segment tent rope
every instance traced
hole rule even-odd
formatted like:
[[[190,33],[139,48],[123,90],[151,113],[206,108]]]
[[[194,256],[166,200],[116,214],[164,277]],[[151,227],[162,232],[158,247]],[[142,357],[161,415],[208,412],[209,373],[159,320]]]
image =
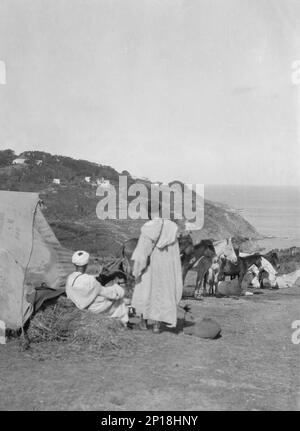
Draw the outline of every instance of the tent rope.
[[[21,306],[21,332],[24,342],[26,339],[26,334],[25,336],[24,326],[25,322],[23,320],[23,308],[24,304],[25,286],[25,282],[28,269],[31,259],[33,251],[34,233],[34,222],[38,206],[40,205],[40,199],[36,204],[34,210],[32,219],[31,240],[31,247],[28,261],[27,262],[24,272],[24,276],[22,289]]]

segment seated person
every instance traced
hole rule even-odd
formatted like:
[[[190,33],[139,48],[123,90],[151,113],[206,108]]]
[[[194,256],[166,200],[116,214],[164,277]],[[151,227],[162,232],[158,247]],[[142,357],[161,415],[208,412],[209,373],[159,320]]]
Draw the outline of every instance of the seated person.
[[[128,308],[123,298],[125,293],[123,288],[117,284],[114,284],[110,286],[102,286],[93,275],[86,274],[86,270],[89,262],[89,253],[82,251],[76,251],[72,257],[72,262],[75,267],[75,271],[68,276],[66,284],[66,295],[79,309],[84,310],[86,309],[95,313],[106,313],[111,317],[120,319],[123,324],[127,327],[128,319]]]

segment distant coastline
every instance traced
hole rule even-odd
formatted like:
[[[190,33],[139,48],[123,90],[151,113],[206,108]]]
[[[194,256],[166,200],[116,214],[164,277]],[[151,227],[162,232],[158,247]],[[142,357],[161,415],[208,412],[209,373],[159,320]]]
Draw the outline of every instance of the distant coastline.
[[[257,246],[263,249],[280,248],[278,249],[289,248],[295,246],[300,247],[300,187],[294,186],[249,186],[207,185],[205,188],[205,198],[214,201],[218,202],[235,211],[239,214],[255,227],[262,236],[262,239],[256,241]]]

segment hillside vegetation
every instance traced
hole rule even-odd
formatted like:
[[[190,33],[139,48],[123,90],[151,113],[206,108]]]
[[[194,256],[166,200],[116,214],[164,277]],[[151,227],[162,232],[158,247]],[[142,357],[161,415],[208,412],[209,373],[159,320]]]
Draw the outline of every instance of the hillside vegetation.
[[[134,178],[126,170],[120,173],[111,167],[83,160],[76,160],[69,157],[59,156],[37,151],[27,151],[17,156],[12,150],[0,151],[0,190],[38,192],[44,203],[43,212],[58,238],[64,246],[72,249],[85,248],[91,252],[101,255],[113,254],[118,250],[123,241],[129,238],[138,236],[143,220],[98,220],[96,213],[96,207],[99,199],[96,195],[96,188],[93,184],[97,179],[104,178],[117,188],[120,174],[127,176],[128,186],[136,182],[141,182],[150,187],[150,181]],[[252,226],[235,211],[223,205],[209,201],[205,201],[205,207],[204,228],[192,234],[196,243],[203,238],[221,239],[228,237],[239,237],[258,238],[259,234]],[[27,159],[23,165],[12,165],[12,161],[18,157]],[[53,184],[54,177],[60,179],[60,185]],[[85,177],[90,177],[90,183],[85,181]]]

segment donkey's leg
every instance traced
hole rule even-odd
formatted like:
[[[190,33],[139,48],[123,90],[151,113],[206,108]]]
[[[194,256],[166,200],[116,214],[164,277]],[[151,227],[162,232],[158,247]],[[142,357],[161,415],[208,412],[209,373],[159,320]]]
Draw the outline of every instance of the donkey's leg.
[[[197,268],[197,278],[196,285],[198,288],[199,291],[202,285],[203,285],[203,296],[205,296],[207,295],[206,286],[206,281],[205,276],[211,265],[211,260],[207,258],[202,258],[204,259],[200,260]]]
[[[217,282],[216,284],[215,280],[213,280],[212,285],[212,295],[215,296],[216,296],[217,292]]]
[[[185,279],[189,270],[189,259],[184,258],[182,261],[182,271],[183,285],[185,281]]]
[[[243,267],[242,267],[239,273],[238,278],[238,286],[241,290],[242,288],[242,282],[245,275],[247,271],[247,267],[246,269]]]
[[[217,290],[217,284],[218,282],[215,275],[212,280],[211,286],[212,290],[212,296],[216,296]]]
[[[208,288],[208,295],[212,294],[211,293],[211,288],[210,284],[207,279],[208,277],[208,272],[206,272],[203,277],[203,295],[206,296],[207,294],[207,283],[209,287]]]
[[[194,295],[194,296],[197,300],[201,295],[200,291],[202,283],[201,270],[201,269],[198,265],[197,270],[197,274],[196,285]]]
[[[219,274],[216,274],[214,278],[214,295],[217,296],[219,294],[218,289],[218,284],[220,280],[219,279]]]
[[[209,271],[207,271],[204,277],[204,283],[209,285],[208,294],[209,296],[213,296],[214,294],[214,284],[213,275],[209,273],[211,272]]]

